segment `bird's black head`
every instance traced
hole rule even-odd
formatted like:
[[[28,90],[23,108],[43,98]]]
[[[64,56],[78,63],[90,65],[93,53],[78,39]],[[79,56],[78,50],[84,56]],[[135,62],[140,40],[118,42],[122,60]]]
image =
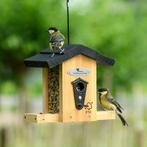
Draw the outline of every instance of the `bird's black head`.
[[[51,27],[47,29],[49,30],[48,31],[52,30],[56,32],[59,30],[55,27]]]
[[[109,90],[106,88],[100,88],[99,87],[98,92],[102,92],[107,91]]]

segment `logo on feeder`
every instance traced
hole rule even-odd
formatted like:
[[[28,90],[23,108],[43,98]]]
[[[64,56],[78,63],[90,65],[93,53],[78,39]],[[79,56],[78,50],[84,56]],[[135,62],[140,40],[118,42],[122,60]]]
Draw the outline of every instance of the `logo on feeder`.
[[[70,69],[68,72],[68,74],[72,75],[73,76],[88,76],[86,75],[90,74],[91,71],[89,69],[83,68],[72,68],[74,69]]]

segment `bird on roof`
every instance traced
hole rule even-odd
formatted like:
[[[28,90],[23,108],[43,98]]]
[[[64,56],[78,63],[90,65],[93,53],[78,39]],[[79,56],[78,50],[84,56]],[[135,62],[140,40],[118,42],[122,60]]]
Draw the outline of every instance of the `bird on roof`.
[[[65,38],[63,34],[55,27],[50,27],[48,30],[48,31],[50,35],[49,44],[51,51],[52,49],[53,55],[52,53],[51,57],[54,57],[55,53],[55,52],[59,52],[59,54],[63,54],[64,52],[64,48],[63,47]]]
[[[114,110],[120,119],[122,123],[124,126],[128,126],[128,123],[127,122],[122,115],[123,110],[124,110],[120,104],[114,99],[112,98],[114,97],[110,97],[110,93],[108,89],[106,88],[100,88],[99,90],[98,88],[99,100],[100,104],[104,110]]]

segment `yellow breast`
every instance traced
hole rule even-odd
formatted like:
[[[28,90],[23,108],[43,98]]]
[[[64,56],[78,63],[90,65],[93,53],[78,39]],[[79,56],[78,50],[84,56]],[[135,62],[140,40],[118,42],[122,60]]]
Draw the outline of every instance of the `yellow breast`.
[[[101,96],[100,101],[101,106],[105,109],[103,110],[116,110],[116,106],[108,101],[105,97]]]

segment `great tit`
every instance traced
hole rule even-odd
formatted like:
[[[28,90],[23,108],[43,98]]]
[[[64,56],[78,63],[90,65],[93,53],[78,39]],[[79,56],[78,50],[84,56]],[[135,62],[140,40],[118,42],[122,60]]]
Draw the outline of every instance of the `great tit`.
[[[99,100],[100,104],[104,110],[111,110],[115,111],[118,116],[119,117],[121,121],[124,126],[128,126],[128,124],[122,115],[122,111],[124,110],[118,102],[111,97],[110,98],[110,93],[108,89],[106,88],[100,88],[99,90],[98,88]]]
[[[64,50],[62,47],[63,47],[65,38],[63,34],[61,33],[60,32],[56,27],[50,27],[48,30],[48,31],[50,35],[49,44],[50,48],[52,51],[53,52],[52,57],[56,54],[54,53],[59,51],[60,55],[61,54],[65,51]]]

